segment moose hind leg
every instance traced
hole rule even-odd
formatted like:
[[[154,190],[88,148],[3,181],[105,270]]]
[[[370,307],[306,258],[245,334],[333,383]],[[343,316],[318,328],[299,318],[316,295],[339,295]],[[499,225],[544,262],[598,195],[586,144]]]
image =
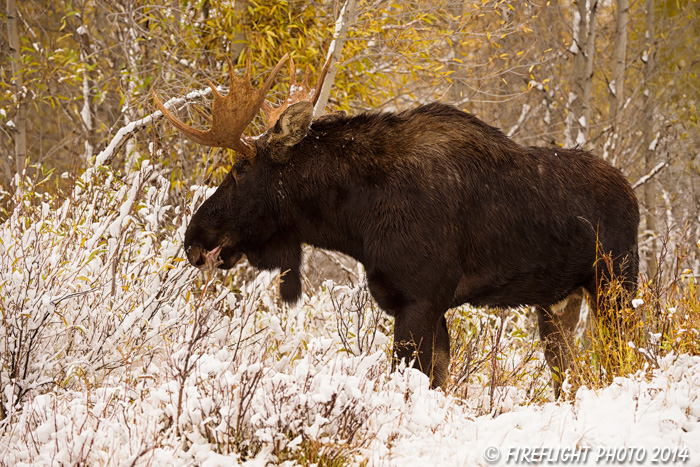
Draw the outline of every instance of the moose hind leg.
[[[552,373],[555,396],[559,398],[565,373],[571,362],[574,346],[574,332],[579,319],[580,310],[584,295],[583,289],[579,288],[559,303],[547,308],[537,307],[539,332],[540,338],[544,343],[545,358]]]
[[[431,388],[442,387],[447,380],[450,357],[450,341],[445,318],[442,313],[437,321],[423,314],[411,314],[412,310],[406,310],[396,316],[394,334],[394,353],[397,361],[403,360],[408,364],[415,359],[414,366],[430,377]]]

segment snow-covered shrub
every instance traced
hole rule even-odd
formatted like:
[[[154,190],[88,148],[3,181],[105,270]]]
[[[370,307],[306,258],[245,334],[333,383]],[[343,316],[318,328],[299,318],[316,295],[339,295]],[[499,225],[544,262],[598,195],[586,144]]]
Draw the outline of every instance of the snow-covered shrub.
[[[190,213],[212,190],[194,186],[187,206],[171,206],[168,183],[148,161],[138,171],[121,180],[107,169],[90,170],[71,194],[61,199],[42,194],[27,181],[16,178],[10,215],[0,226],[0,465],[267,465],[487,465],[482,455],[487,446],[630,446],[643,437],[647,445],[690,447],[700,422],[698,409],[700,362],[697,357],[656,357],[660,367],[628,378],[616,378],[613,385],[597,393],[584,387],[567,403],[545,403],[549,374],[539,350],[529,309],[488,311],[462,306],[447,316],[453,340],[451,375],[447,390],[430,391],[428,378],[417,370],[402,367],[391,373],[389,321],[371,300],[364,285],[347,286],[328,283],[292,307],[280,303],[277,291],[280,274],[255,271],[243,264],[226,273],[189,267],[180,248]],[[664,317],[697,315],[697,309],[680,303]],[[635,433],[635,437],[610,437],[612,432]],[[684,335],[697,338],[697,331],[689,326]],[[675,319],[684,326],[696,318]],[[624,416],[617,415],[616,407],[625,407]],[[690,450],[693,461],[700,452]]]
[[[447,315],[452,344],[451,379],[448,391],[463,398],[469,406],[479,413],[508,410],[517,404],[542,401],[549,392],[550,375],[536,338],[536,317],[532,310],[525,308],[493,310],[476,308],[465,305],[450,311]]]
[[[61,202],[34,191],[31,184],[17,176],[12,203],[14,208],[8,220],[0,226],[0,302],[3,324],[0,335],[2,404],[6,414],[11,417],[27,396],[58,387],[67,389],[88,384],[99,385],[104,377],[114,371],[143,366],[143,359],[149,359],[160,344],[162,330],[177,328],[181,310],[191,305],[183,292],[188,289],[194,272],[179,265],[181,259],[176,256],[183,228],[170,228],[170,235],[161,235],[174,209],[167,205],[168,182],[157,174],[147,161],[140,170],[124,181],[117,181],[109,171],[98,171],[92,174],[93,180],[75,189],[73,193]]]
[[[0,303],[2,310],[0,391],[5,429],[0,446],[4,453],[11,446],[11,463],[54,461],[69,463],[109,463],[110,456],[156,461],[164,456],[192,459],[201,443],[210,443],[212,452],[244,458],[262,455],[280,459],[291,456],[346,457],[367,443],[366,426],[371,407],[358,398],[375,388],[380,374],[386,373],[388,338],[377,329],[363,331],[362,349],[371,356],[335,358],[345,350],[337,326],[347,322],[336,319],[330,292],[305,298],[302,305],[292,308],[281,306],[277,297],[278,274],[260,272],[254,280],[231,287],[232,276],[213,271],[200,272],[186,263],[181,246],[188,215],[208,192],[195,186],[189,210],[168,205],[168,183],[147,160],[138,171],[120,181],[107,169],[91,170],[64,201],[37,192],[28,181],[16,178],[10,217],[0,227]]]
[[[376,305],[371,296],[365,279],[359,285],[351,286],[338,286],[331,281],[326,281],[325,286],[328,290],[336,317],[338,336],[343,344],[345,351],[354,355],[360,355],[369,351],[377,345],[383,346],[387,343],[384,339],[380,342],[375,342],[377,338],[384,338],[389,333],[388,316]]]

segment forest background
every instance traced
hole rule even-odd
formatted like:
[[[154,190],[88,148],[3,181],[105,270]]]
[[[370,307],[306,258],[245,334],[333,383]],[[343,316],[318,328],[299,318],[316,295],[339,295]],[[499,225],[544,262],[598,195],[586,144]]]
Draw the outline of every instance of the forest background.
[[[698,118],[700,91],[700,3],[695,0],[634,0],[561,2],[489,1],[476,2],[442,1],[397,2],[373,0],[346,3],[353,9],[345,17],[342,31],[346,38],[330,94],[329,109],[350,112],[405,109],[436,100],[455,105],[498,127],[523,145],[583,146],[621,169],[635,187],[642,209],[640,244],[643,275],[654,277],[661,250],[673,252],[689,275],[700,276],[700,175]],[[253,51],[253,76],[263,78],[284,53],[290,53],[300,69],[308,65],[314,74],[323,64],[344,2],[334,1],[271,1],[163,0],[147,2],[118,0],[26,1],[7,0],[3,19],[7,26],[0,38],[0,132],[0,186],[5,194],[1,206],[6,217],[11,180],[27,166],[27,175],[44,181],[42,190],[56,191],[68,189],[122,126],[154,112],[150,91],[154,89],[171,98],[205,87],[205,77],[220,83],[228,56],[241,66],[246,47]],[[169,126],[152,125],[135,133],[109,165],[126,175],[147,157],[172,181],[172,197],[184,199],[192,183],[217,184],[236,155],[222,150],[212,152],[189,143]],[[285,95],[287,79],[277,79],[270,99]],[[672,260],[669,268],[681,267]]]

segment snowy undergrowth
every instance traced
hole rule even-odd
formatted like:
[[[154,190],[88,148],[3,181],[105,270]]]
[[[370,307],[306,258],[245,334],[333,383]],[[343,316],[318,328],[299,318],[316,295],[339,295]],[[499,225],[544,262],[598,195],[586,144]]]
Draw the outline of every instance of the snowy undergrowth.
[[[262,272],[246,283],[237,282],[237,273],[200,272],[186,264],[181,247],[189,213],[207,194],[206,188],[194,187],[189,209],[168,205],[168,184],[147,161],[139,171],[120,181],[106,169],[95,172],[63,202],[39,194],[17,179],[11,216],[0,226],[1,394],[0,459],[1,465],[262,465],[485,465],[483,450],[490,446],[628,446],[633,445],[700,446],[700,359],[686,356],[664,358],[662,367],[648,376],[618,378],[611,387],[596,391],[581,388],[572,403],[544,403],[548,374],[542,374],[542,355],[530,355],[534,340],[522,331],[529,319],[525,309],[499,316],[465,308],[451,314],[451,326],[459,329],[449,393],[430,390],[427,378],[416,370],[390,371],[390,323],[369,299],[365,287],[325,286],[293,307],[281,305],[277,296],[278,274]],[[697,449],[690,458],[700,460]]]

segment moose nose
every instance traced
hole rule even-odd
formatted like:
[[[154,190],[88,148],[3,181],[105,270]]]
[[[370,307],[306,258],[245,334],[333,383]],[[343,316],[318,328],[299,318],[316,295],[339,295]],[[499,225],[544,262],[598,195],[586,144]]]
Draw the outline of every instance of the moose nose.
[[[206,251],[199,246],[193,245],[187,251],[187,256],[190,263],[194,266],[199,268],[205,265],[206,261]]]

